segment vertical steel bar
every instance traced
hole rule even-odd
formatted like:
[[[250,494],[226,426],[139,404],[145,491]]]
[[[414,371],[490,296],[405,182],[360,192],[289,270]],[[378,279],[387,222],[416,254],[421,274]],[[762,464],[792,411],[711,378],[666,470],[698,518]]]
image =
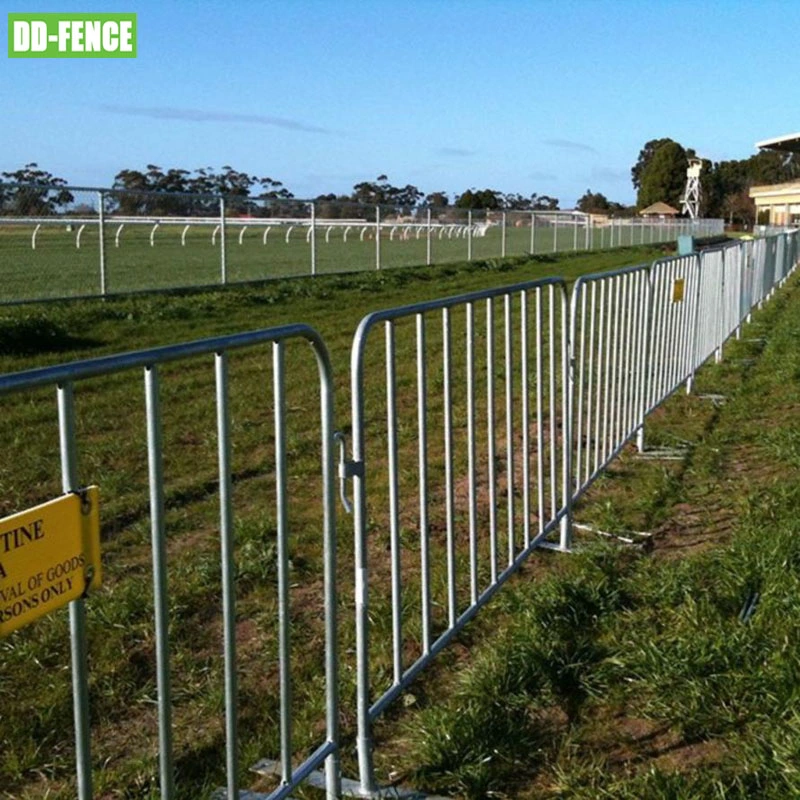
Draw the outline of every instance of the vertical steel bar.
[[[468,467],[470,575],[470,594],[471,604],[476,604],[478,599],[478,578],[477,519],[476,472],[475,409],[475,395],[474,312],[474,303],[468,302],[466,308],[466,367],[467,389]]]
[[[451,337],[450,312],[448,308],[443,308],[442,314],[443,353],[444,429],[446,496],[446,527],[448,594],[448,624],[450,628],[455,627],[457,614],[456,593],[454,522],[453,451],[451,373]]]
[[[557,500],[556,457],[557,453],[556,444],[557,429],[556,412],[556,370],[555,347],[555,314],[554,291],[553,284],[548,285],[549,353],[548,363],[549,375],[550,446],[550,486],[551,508],[551,519],[555,519],[558,509]]]
[[[394,323],[388,320],[385,324],[387,414],[387,443],[388,449],[391,573],[393,652],[393,679],[396,684],[400,682],[402,675],[402,586],[400,529],[397,424]]]
[[[316,276],[317,270],[316,247],[316,215],[315,202],[309,203],[310,209],[310,215],[311,234],[310,238],[311,252],[311,274]]]
[[[105,230],[104,192],[99,190],[97,194],[98,206],[99,244],[100,287],[101,295],[105,296],[107,291],[106,272]]]
[[[422,636],[423,654],[429,654],[431,645],[431,606],[428,513],[427,444],[427,390],[425,321],[423,313],[417,313],[416,318],[416,332],[418,436],[419,507],[420,519],[420,549],[422,624]]]
[[[577,471],[576,490],[580,489],[584,481],[588,482],[592,470],[591,465],[592,446],[593,440],[592,429],[594,398],[593,392],[594,388],[595,330],[596,302],[596,282],[592,280],[589,307],[589,340],[587,372],[588,376],[588,383],[586,395],[586,443],[585,466],[585,475],[582,479]]]
[[[144,369],[146,408],[152,551],[157,673],[160,774],[161,796],[167,800],[174,798],[174,773],[172,761],[171,688],[168,630],[168,603],[165,520],[163,477],[163,462],[159,392],[159,378],[156,365],[152,365]]]
[[[339,680],[337,570],[337,549],[336,508],[334,478],[334,385],[329,354],[322,343],[316,343],[315,349],[320,377],[321,392],[320,401],[321,410],[323,507],[324,543],[325,647],[326,700],[326,724],[327,740],[337,748],[326,758],[326,800],[335,800],[341,796],[341,761],[339,745]]]
[[[506,448],[507,500],[507,531],[508,563],[509,567],[513,564],[515,553],[514,529],[515,521],[515,500],[514,496],[515,486],[514,474],[515,468],[514,450],[513,385],[513,355],[511,294],[504,294],[504,351],[505,384]]]
[[[375,244],[376,269],[381,270],[381,241],[380,237],[381,221],[381,212],[379,204],[376,208]]]
[[[632,310],[629,305],[629,286],[631,278],[630,272],[622,276],[621,327],[622,333],[620,347],[621,345],[619,379],[619,393],[616,412],[617,442],[620,443],[626,438],[627,432],[625,425],[625,416],[627,409],[627,402],[629,386],[629,375],[631,340],[631,330]]]
[[[371,725],[369,711],[370,703],[369,656],[369,606],[367,528],[365,452],[365,423],[363,357],[354,347],[351,357],[351,408],[353,427],[353,462],[362,468],[355,471],[353,478],[354,557],[356,652],[357,745],[360,792],[367,797],[377,789],[373,767]]]
[[[572,542],[572,498],[573,494],[571,486],[572,466],[574,382],[574,367],[570,351],[572,340],[570,326],[574,324],[574,315],[570,314],[565,286],[559,286],[561,331],[562,417],[562,486],[561,490],[564,513],[560,522],[560,550],[569,552]]]
[[[615,426],[616,412],[616,406],[618,399],[618,388],[619,364],[621,297],[621,287],[623,275],[611,279],[614,287],[614,311],[612,357],[611,380],[611,390],[609,412],[609,434],[607,455],[613,452],[617,435]]]
[[[219,483],[220,489],[220,534],[223,622],[225,717],[226,739],[226,787],[228,800],[238,800],[238,748],[237,711],[238,705],[235,604],[234,526],[232,502],[232,478],[227,354],[223,351],[215,354],[216,399]]]
[[[604,339],[604,381],[602,426],[601,463],[605,461],[607,454],[607,444],[609,436],[610,392],[611,361],[612,343],[613,289],[613,279],[608,279],[609,284],[606,296],[607,301],[605,310],[606,324],[606,331]]]
[[[429,206],[426,215],[426,265],[430,265],[432,262],[432,227],[431,210]]]
[[[542,287],[536,287],[535,292],[536,323],[535,327],[536,335],[536,403],[537,445],[537,482],[538,500],[537,509],[540,535],[544,530],[545,524],[544,454],[545,450],[543,408],[543,345],[542,324],[543,320],[542,307]]]
[[[220,217],[220,256],[221,282],[223,285],[227,283],[227,266],[226,243],[226,205],[224,197],[220,197],[219,209]]]
[[[77,788],[78,800],[89,800],[93,797],[88,676],[88,653],[85,600],[79,599],[69,603],[71,671]],[[64,383],[57,386],[57,398],[62,486],[63,493],[75,492],[80,489],[77,465],[77,450],[75,424],[74,396],[72,383]]]
[[[648,408],[649,383],[651,379],[650,363],[651,359],[652,335],[652,298],[653,294],[652,275],[652,267],[649,267],[643,279],[644,291],[644,303],[642,311],[642,333],[640,343],[640,363],[638,401],[638,424],[636,445],[639,452],[644,452],[645,446],[645,418]]]
[[[573,335],[571,341],[573,349],[578,348],[578,371],[577,380],[578,392],[577,403],[573,411],[576,418],[575,427],[575,482],[574,491],[579,488],[582,465],[583,440],[584,392],[585,377],[584,373],[586,357],[585,349],[586,329],[586,308],[587,304],[586,289],[584,285],[573,287],[573,293],[580,292],[580,322],[579,349],[576,343],[577,334],[575,330],[576,319],[573,323]]]
[[[522,478],[523,500],[523,543],[525,550],[529,547],[531,539],[530,530],[530,409],[529,387],[528,340],[528,296],[527,291],[523,290],[520,294],[521,385],[522,403]]]
[[[635,399],[637,395],[638,387],[637,371],[638,367],[638,353],[640,329],[640,279],[642,273],[637,271],[630,276],[630,288],[628,316],[629,321],[627,342],[628,350],[626,372],[626,386],[623,415],[623,429],[626,436],[635,430],[636,417],[635,412]]]
[[[492,298],[487,298],[486,302],[487,390],[487,424],[489,515],[490,554],[491,582],[493,586],[497,579],[497,530],[495,440],[494,381],[494,323],[493,302]]]
[[[592,472],[596,471],[600,465],[601,449],[601,430],[602,422],[601,413],[602,401],[605,391],[605,365],[606,349],[605,324],[606,310],[605,306],[606,280],[601,280],[600,285],[598,309],[597,338],[597,372],[595,404],[594,456]]]
[[[286,405],[285,390],[284,343],[276,340],[273,344],[273,388],[275,451],[276,511],[277,521],[277,560],[279,609],[278,616],[279,651],[280,716],[281,752],[281,769],[283,782],[288,783],[292,776],[292,716],[291,712],[292,696],[290,650],[290,627],[291,615],[289,601],[289,560],[288,483],[286,430]]]

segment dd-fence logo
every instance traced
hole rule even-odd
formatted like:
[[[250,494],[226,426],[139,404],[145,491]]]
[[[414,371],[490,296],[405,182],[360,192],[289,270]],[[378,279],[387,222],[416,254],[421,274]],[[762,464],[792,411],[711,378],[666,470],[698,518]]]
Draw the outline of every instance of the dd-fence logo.
[[[8,13],[8,58],[136,58],[136,13]]]

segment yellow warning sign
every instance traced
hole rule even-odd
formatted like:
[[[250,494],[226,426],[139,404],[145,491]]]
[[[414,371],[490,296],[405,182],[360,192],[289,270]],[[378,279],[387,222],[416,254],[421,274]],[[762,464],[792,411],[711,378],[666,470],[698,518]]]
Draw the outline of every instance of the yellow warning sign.
[[[92,486],[78,493],[70,494],[0,520],[0,638],[42,616],[80,597],[91,588],[98,588],[101,582],[99,530],[98,487]]]
[[[673,283],[672,302],[677,303],[682,302],[684,298],[684,289],[685,279],[681,278],[679,279],[675,279]]]

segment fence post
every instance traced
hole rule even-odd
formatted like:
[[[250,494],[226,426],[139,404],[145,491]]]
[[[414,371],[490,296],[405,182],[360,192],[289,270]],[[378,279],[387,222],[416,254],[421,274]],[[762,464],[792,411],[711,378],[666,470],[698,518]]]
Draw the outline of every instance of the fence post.
[[[225,201],[224,197],[220,197],[220,241],[221,251],[220,256],[221,278],[221,282],[224,286],[227,282],[226,245],[225,207]]]
[[[312,276],[316,275],[317,270],[316,257],[316,225],[315,202],[309,203],[311,218],[311,235],[310,239],[311,249],[311,274]]]
[[[722,255],[721,278],[719,285],[719,299],[717,308],[720,312],[717,317],[717,347],[714,353],[714,359],[717,364],[721,363],[723,355],[724,323],[725,284],[725,259]]]
[[[506,212],[502,212],[501,221],[502,226],[501,235],[501,257],[504,258],[506,257],[506,229],[507,217]]]
[[[381,219],[380,206],[376,204],[376,234],[375,238],[376,244],[376,269],[381,270],[381,257],[380,234],[380,225]]]
[[[653,278],[652,267],[648,267],[645,293],[644,327],[640,355],[642,362],[642,375],[639,402],[639,426],[636,432],[636,445],[638,453],[643,453],[645,449],[645,418],[649,403],[648,394],[651,371],[650,356],[653,336],[652,327],[652,314]]]
[[[696,263],[697,277],[697,287],[694,308],[694,315],[692,337],[692,349],[691,353],[692,363],[692,371],[688,378],[686,387],[687,395],[691,394],[693,387],[695,371],[697,367],[696,359],[698,331],[699,327],[699,310],[701,291],[702,272],[701,257],[699,254],[695,254],[694,259]]]
[[[530,255],[534,256],[535,252],[535,213],[531,212],[531,223],[530,246]]]
[[[75,734],[77,786],[78,800],[91,800],[93,795],[92,782],[92,768],[90,744],[90,730],[86,620],[85,600],[77,599],[69,604],[70,638],[72,675],[73,712]],[[77,460],[75,438],[75,417],[73,388],[71,382],[58,385],[57,395],[62,483],[64,493],[77,491],[80,487],[77,471]]]
[[[572,543],[572,500],[574,491],[573,482],[573,421],[575,384],[574,375],[575,355],[574,351],[577,326],[579,292],[573,290],[571,299],[567,300],[566,289],[561,286],[562,325],[563,416],[564,414],[564,423],[562,435],[563,445],[563,464],[562,487],[564,507],[564,515],[560,521],[560,541],[559,548],[563,551],[569,551]]]
[[[98,200],[99,240],[100,284],[101,295],[106,296],[106,269],[105,246],[105,230],[104,207],[104,193],[102,190],[97,192]]]
[[[426,265],[430,265],[432,262],[432,246],[431,235],[432,231],[431,224],[431,209],[429,206],[427,210],[426,231]]]
[[[473,244],[472,240],[473,234],[473,230],[472,209],[468,209],[468,230],[467,253],[467,257],[468,261],[472,261],[472,254]]]

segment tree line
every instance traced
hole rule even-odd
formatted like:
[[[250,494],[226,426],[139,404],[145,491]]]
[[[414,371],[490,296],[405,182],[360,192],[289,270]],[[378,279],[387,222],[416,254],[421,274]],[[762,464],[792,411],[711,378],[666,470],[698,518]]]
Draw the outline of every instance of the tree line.
[[[306,214],[306,203],[300,200],[280,181],[243,172],[227,165],[218,170],[208,166],[193,171],[148,164],[144,170],[124,169],[117,173],[106,199],[106,211],[131,215],[178,215],[195,216],[219,213],[219,205],[214,196],[224,195],[230,213],[257,216],[300,216]],[[426,194],[414,185],[394,186],[384,173],[373,180],[356,183],[350,194],[322,194],[313,198],[319,216],[326,218],[345,218],[363,214],[363,205],[384,207],[386,213],[412,215],[430,208],[442,212],[458,210],[558,210],[559,198],[535,194],[528,197],[496,190],[471,188],[451,198],[447,192],[437,191]],[[23,189],[0,186],[0,208],[3,212],[29,216],[55,213],[74,203],[76,198],[65,188],[66,181],[30,163],[15,171],[0,173],[2,181],[37,185]]]
[[[745,159],[713,162],[703,157],[700,175],[701,195],[700,214],[705,217],[726,219],[729,223],[752,225],[755,221],[755,204],[749,196],[749,189],[755,185],[776,184],[796,179],[800,174],[797,163],[786,158],[785,154],[772,151],[762,151]],[[669,138],[650,140],[644,145],[631,171],[633,185],[637,190],[637,208],[641,209],[661,200],[679,209],[685,188],[687,159],[699,157],[693,148],[687,148]]]
[[[230,213],[257,216],[305,216],[308,208],[280,180],[245,173],[227,165],[218,169],[207,167],[192,170],[148,164],[144,170],[124,169],[118,172],[106,200],[108,212],[135,215],[212,215],[220,212],[216,195],[225,195]],[[318,216],[330,219],[364,216],[363,205],[383,207],[383,214],[412,216],[433,208],[439,216],[457,216],[460,210],[559,210],[559,198],[534,193],[529,196],[473,187],[451,197],[446,191],[425,193],[415,185],[394,186],[386,174],[380,174],[375,180],[356,183],[349,194],[323,193],[313,198]],[[725,219],[731,223],[754,224],[755,207],[747,192],[752,185],[778,183],[798,178],[800,170],[781,153],[765,151],[741,160],[713,161],[702,158],[701,180],[701,216]],[[653,139],[644,144],[631,171],[631,180],[638,197],[635,206],[609,200],[604,194],[588,189],[575,205],[578,210],[617,217],[630,216],[660,200],[679,210],[685,188],[688,159],[697,157],[696,151],[668,138]],[[14,171],[0,172],[2,181],[37,185],[24,190],[0,185],[0,213],[29,216],[50,214],[78,209],[65,181],[32,163]]]

